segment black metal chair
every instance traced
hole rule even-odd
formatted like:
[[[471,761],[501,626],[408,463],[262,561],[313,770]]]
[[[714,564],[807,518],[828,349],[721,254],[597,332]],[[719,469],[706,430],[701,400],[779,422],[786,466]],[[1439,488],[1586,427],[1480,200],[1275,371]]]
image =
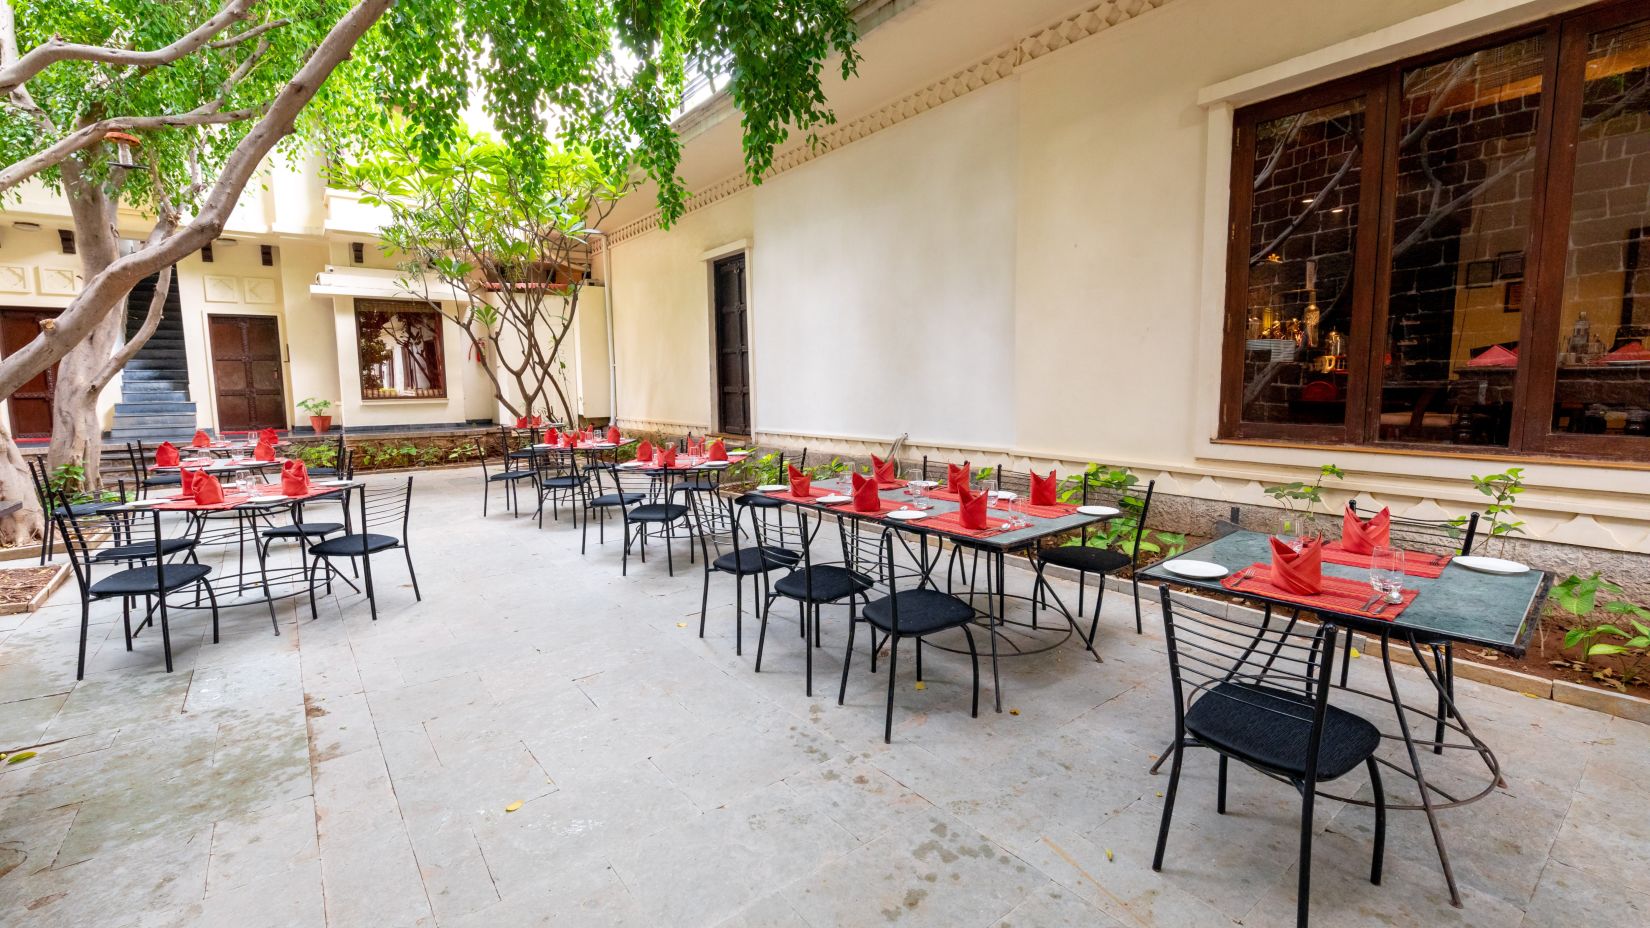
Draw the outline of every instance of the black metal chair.
[[[1095,639],[1108,576],[1126,567],[1130,567],[1137,635],[1143,632],[1138,569],[1142,542],[1147,532],[1155,481],[1147,482],[1142,493],[1139,483],[1117,488],[1095,486],[1087,472],[1081,478],[1081,505],[1105,504],[1121,510],[1118,518],[1135,521],[1133,537],[1127,541],[1128,554],[1110,547],[1091,546],[1092,529],[1085,526],[1080,533],[1080,544],[1045,549],[1040,547],[1035,551],[1033,561],[1036,577],[1032,600],[1033,619],[1035,623],[1038,607],[1047,605],[1046,596],[1051,590],[1043,572],[1051,565],[1078,571],[1079,591],[1076,618],[1085,612],[1086,577],[1091,573],[1099,575],[1098,591],[1087,641],[1092,645]]]
[[[806,657],[805,688],[807,695],[812,696],[812,650],[820,645],[819,608],[848,600],[850,628],[857,618],[857,607],[874,585],[874,580],[854,569],[853,553],[843,533],[841,541],[842,562],[834,564],[814,564],[811,545],[825,522],[823,516],[813,520],[815,526],[811,532],[808,527],[811,518],[806,509],[796,508],[797,529],[802,555],[800,563],[793,566],[790,573],[774,582],[765,602],[754,671],[760,673],[772,598],[783,597],[798,602]]]
[[[964,599],[933,588],[925,576],[914,589],[898,590],[893,534],[901,529],[890,527],[884,531],[881,547],[885,553],[881,560],[883,585],[890,591],[888,595],[868,602],[862,613],[864,622],[883,633],[890,646],[888,660],[888,688],[885,718],[885,743],[891,743],[892,712],[897,672],[897,651],[900,638],[913,638],[916,643],[916,680],[922,681],[921,645],[926,636],[960,628],[966,637],[972,666],[972,692],[971,717],[978,717],[979,689],[979,662],[977,650],[970,626],[976,615],[974,607]],[[838,704],[844,704],[853,648],[856,622],[851,615]],[[870,643],[873,662],[880,644],[873,632]]]
[[[1308,625],[1293,620],[1280,622],[1267,607],[1257,622],[1246,614],[1229,615],[1222,604],[1217,610],[1173,593],[1165,586],[1160,589],[1175,716],[1171,769],[1152,869],[1161,872],[1186,747],[1206,747],[1219,754],[1217,812],[1225,814],[1228,762],[1233,759],[1270,778],[1292,785],[1302,796],[1297,899],[1297,926],[1308,925],[1313,814],[1319,783],[1333,781],[1363,765],[1371,781],[1375,816],[1371,883],[1380,884],[1384,851],[1386,806],[1375,753],[1382,739],[1378,728],[1366,719],[1328,704],[1338,630],[1334,624]]]
[[[181,487],[181,476],[177,473],[151,474],[149,469],[153,454],[153,448],[140,441],[126,443],[126,456],[133,475],[133,482],[138,491],[139,498],[147,500],[149,490],[157,488]]]
[[[408,538],[413,479],[410,474],[404,483],[397,481],[355,488],[354,492],[359,494],[359,530],[323,540],[309,547],[311,561],[306,573],[313,618],[318,617],[315,593],[315,572],[324,567],[330,573],[335,570],[331,563],[334,558],[359,558],[372,620],[377,621],[376,601],[371,564],[371,555],[399,548],[403,551],[417,602],[422,600],[413,565]],[[399,525],[399,535],[371,531],[376,528],[392,530]]]
[[[633,547],[640,543],[641,559],[645,564],[647,538],[650,533],[664,536],[667,558],[667,574],[674,575],[672,542],[679,526],[683,537],[692,540],[691,510],[689,505],[673,501],[671,495],[663,490],[668,478],[652,476],[645,469],[616,466],[611,471],[621,494],[641,493],[643,498],[638,504],[618,506],[624,521],[624,546],[621,575],[628,574],[628,558]]]
[[[537,474],[531,466],[519,467],[511,467],[512,463],[532,460],[530,451],[524,458],[514,459],[507,454],[500,458],[501,469],[495,472],[489,470],[487,450],[483,442],[478,439],[475,445],[483,476],[483,517],[487,516],[491,493],[494,486],[502,486],[505,490],[513,517],[519,516],[519,486],[521,481],[533,479]]]
[[[336,532],[348,532],[352,526],[348,488],[341,488],[338,492],[308,499],[291,507],[291,520],[283,524],[271,524],[260,532],[256,542],[260,571],[267,571],[268,550],[278,541],[299,540],[301,566],[304,577],[309,578],[309,549],[314,539],[323,539]],[[306,507],[330,502],[339,502],[342,521],[319,520],[306,517]],[[354,449],[346,449],[339,467],[335,469],[339,478],[353,479]],[[352,573],[356,566],[352,558]]]
[[[332,440],[334,447],[334,452],[332,456],[333,464],[306,467],[306,471],[310,476],[323,477],[332,477],[344,472],[346,465],[347,452],[344,435],[341,431]],[[326,443],[321,441],[320,446]]]
[[[543,527],[544,505],[547,499],[551,505],[552,518],[558,520],[561,504],[565,501],[573,516],[575,528],[579,525],[580,505],[589,477],[581,471],[576,452],[547,449],[532,449],[530,460],[537,488],[537,509],[535,514],[540,528]]]
[[[124,484],[119,489],[119,500],[92,499],[73,503],[65,493],[61,495],[52,486],[52,478],[44,459],[39,457],[28,457],[26,461],[30,476],[44,520],[40,565],[44,566],[51,557],[55,545],[58,526],[53,516],[58,505],[65,506],[68,514],[75,517],[100,514],[122,504],[124,500]],[[92,491],[94,495],[101,496],[104,491],[100,488]]]
[[[587,536],[591,521],[596,521],[598,528],[599,544],[605,545],[605,527],[610,511],[627,509],[642,503],[651,494],[651,481],[643,475],[628,483],[620,475],[633,469],[621,471],[612,460],[594,460],[584,469],[588,480],[585,485],[581,503],[585,511],[581,532],[581,556],[587,551]]]
[[[505,460],[507,468],[519,469],[523,467],[530,469],[534,452],[532,446],[537,443],[540,433],[538,429],[530,429],[524,435],[518,436],[515,430],[507,426],[499,426],[501,454]]]
[[[727,573],[734,577],[736,598],[736,654],[742,654],[743,589],[746,578],[751,580],[754,601],[761,605],[763,617],[771,603],[768,573],[793,567],[802,558],[797,552],[767,543],[759,507],[752,507],[751,500],[768,498],[755,494],[746,494],[734,499],[724,499],[717,489],[698,489],[688,494],[694,526],[704,565],[704,577],[699,638],[705,637],[710,579],[713,573]]]
[[[121,514],[113,519],[109,510],[79,511],[60,493],[50,513],[65,543],[81,595],[82,614],[77,659],[77,680],[84,678],[90,607],[93,602],[121,598],[126,650],[132,650],[131,606],[136,597],[143,596],[148,607],[139,631],[150,622],[158,609],[167,672],[173,671],[167,596],[185,588],[197,588],[196,602],[203,591],[211,605],[214,644],[220,640],[216,598],[206,580],[212,568],[198,563],[167,562],[172,555],[193,550],[194,539],[168,539],[159,531],[159,519],[152,513]],[[127,565],[100,578],[95,573],[98,567]]]

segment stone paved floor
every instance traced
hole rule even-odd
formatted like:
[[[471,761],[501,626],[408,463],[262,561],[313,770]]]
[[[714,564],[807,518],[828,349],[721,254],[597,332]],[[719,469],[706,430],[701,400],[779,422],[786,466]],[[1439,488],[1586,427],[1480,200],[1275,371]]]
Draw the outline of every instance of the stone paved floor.
[[[177,623],[175,673],[162,673],[157,637],[148,632],[126,653],[110,605],[96,607],[89,674],[72,679],[78,604],[72,585],[39,614],[0,620],[0,747],[45,742],[38,758],[0,772],[0,880],[0,919],[26,926],[369,926],[680,925],[789,926],[1290,925],[1294,910],[1297,803],[1286,788],[1234,767],[1230,815],[1213,813],[1213,758],[1191,755],[1164,874],[1148,869],[1166,779],[1147,772],[1171,725],[1160,632],[1137,637],[1121,596],[1106,604],[1099,664],[1072,647],[1005,664],[1005,713],[967,716],[967,662],[929,649],[921,692],[903,665],[893,745],[880,741],[884,673],[869,674],[862,643],[845,708],[833,701],[844,633],[841,614],[828,612],[815,698],[803,696],[801,644],[790,619],[773,626],[762,675],[752,673],[754,630],[748,623],[745,657],[733,654],[730,584],[714,583],[709,637],[695,635],[701,573],[652,558],[621,579],[615,544],[581,558],[570,526],[480,517],[473,472],[421,473],[413,536],[425,597],[416,605],[399,564],[383,562],[379,622],[353,594],[323,600],[320,619],[286,602],[277,639],[261,606],[226,609],[218,645],[199,616]],[[1478,805],[1444,817],[1466,907],[1451,910],[1422,818],[1394,814],[1384,886],[1366,882],[1371,816],[1361,808],[1321,803],[1316,824],[1314,916],[1316,925],[1650,925],[1650,729],[1578,709],[1464,682],[1460,698],[1504,762],[1507,783]],[[1453,757],[1437,764],[1441,776],[1471,770]],[[1367,657],[1354,663],[1360,680],[1378,669]]]

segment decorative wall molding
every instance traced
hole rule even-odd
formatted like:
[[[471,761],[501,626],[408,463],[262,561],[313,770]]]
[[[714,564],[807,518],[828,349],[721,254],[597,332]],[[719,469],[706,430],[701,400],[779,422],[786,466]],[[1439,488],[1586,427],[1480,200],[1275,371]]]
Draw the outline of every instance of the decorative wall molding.
[[[220,275],[207,275],[203,277],[204,301],[214,303],[241,303],[241,293],[240,280],[236,277]]]
[[[685,431],[704,435],[712,430],[708,423],[693,423],[668,420],[640,419],[629,417],[620,417],[615,421],[622,429],[646,433],[668,433],[675,438]]]
[[[273,304],[278,302],[276,285],[273,278],[261,277],[244,277],[241,282],[245,302],[249,304]]]
[[[9,293],[34,293],[34,288],[31,282],[27,267],[22,265],[0,265],[0,292]]]
[[[1015,43],[963,69],[908,94],[868,114],[820,133],[815,144],[802,144],[778,153],[765,178],[782,173],[1007,77],[1030,62],[1165,5],[1171,0],[1105,0],[1019,39]],[[754,186],[743,172],[712,184],[693,195],[686,204],[685,213],[704,208]],[[606,242],[615,246],[660,227],[658,211],[619,227]]]
[[[46,295],[73,295],[79,292],[83,283],[80,273],[71,268],[39,266],[37,272],[39,293]]]

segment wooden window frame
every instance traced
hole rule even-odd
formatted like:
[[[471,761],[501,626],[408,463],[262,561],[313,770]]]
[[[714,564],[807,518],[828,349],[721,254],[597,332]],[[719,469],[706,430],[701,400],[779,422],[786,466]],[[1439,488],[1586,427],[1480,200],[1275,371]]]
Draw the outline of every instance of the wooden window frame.
[[[389,300],[355,298],[352,305],[355,326],[358,386],[362,402],[424,402],[448,399],[448,374],[446,367],[444,333],[445,314],[434,304],[421,301]],[[435,328],[436,355],[440,362],[441,385],[439,394],[412,396],[373,396],[365,384],[363,375],[365,368],[360,361],[360,349],[362,338],[360,314],[364,312],[425,313],[433,315],[438,319]]]
[[[1560,433],[1552,427],[1575,155],[1588,35],[1647,18],[1640,0],[1614,0],[1433,50],[1309,89],[1243,107],[1234,114],[1218,436],[1220,440],[1270,442],[1368,450],[1488,457],[1538,456],[1602,462],[1641,462],[1650,452],[1650,437]],[[1543,45],[1542,98],[1534,142],[1536,149],[1517,374],[1513,399],[1514,414],[1507,447],[1378,440],[1391,274],[1392,212],[1397,172],[1403,73],[1490,47],[1539,36]],[[1250,422],[1242,420],[1243,360],[1246,331],[1255,126],[1272,119],[1359,97],[1365,98],[1365,159],[1360,171],[1359,219],[1355,240],[1353,307],[1345,421],[1340,425]]]

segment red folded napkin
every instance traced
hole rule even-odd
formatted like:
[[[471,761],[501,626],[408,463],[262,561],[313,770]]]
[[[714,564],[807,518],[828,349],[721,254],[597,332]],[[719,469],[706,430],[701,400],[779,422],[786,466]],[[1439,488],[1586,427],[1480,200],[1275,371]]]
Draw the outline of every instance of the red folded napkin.
[[[677,449],[673,446],[669,446],[660,448],[658,456],[658,463],[660,467],[667,468],[675,467],[677,460]]]
[[[194,498],[195,485],[200,474],[196,471],[180,467],[180,496],[184,498]]]
[[[805,499],[811,497],[811,477],[803,473],[794,465],[788,465],[788,475],[792,496]]]
[[[893,461],[885,461],[873,453],[871,457],[873,468],[873,475],[878,483],[890,483],[898,480]]]
[[[193,497],[196,505],[211,505],[224,503],[224,494],[220,483],[212,474],[202,472],[196,479],[193,488]]]
[[[965,528],[977,530],[988,528],[987,509],[990,495],[984,492],[975,494],[964,485],[958,485],[957,490],[961,504],[959,510],[959,521]]]
[[[309,491],[309,484],[306,465],[302,461],[290,460],[282,464],[281,473],[281,486],[283,495],[290,497],[306,496]]]
[[[1477,356],[1468,361],[1466,366],[1472,368],[1505,368],[1516,367],[1518,363],[1518,355],[1516,351],[1495,345],[1482,352]]]
[[[572,448],[576,447],[579,441],[579,437],[577,433],[573,432],[563,432],[561,438],[564,445],[568,448]]]
[[[207,433],[203,430],[197,430],[191,443],[192,447],[201,448],[206,448],[211,446],[211,440]]]
[[[882,503],[879,493],[879,480],[874,478],[868,478],[856,472],[852,474],[852,508],[858,512],[876,513],[881,511]]]
[[[524,429],[528,427],[528,418],[524,416],[517,416],[515,428]]]
[[[529,425],[534,428],[541,428],[544,424],[544,417],[539,415],[530,416]]]
[[[969,461],[960,466],[951,464],[947,464],[947,488],[955,491],[960,487],[967,487],[971,472]]]
[[[1283,591],[1301,595],[1315,595],[1323,591],[1322,559],[1321,540],[1317,539],[1306,541],[1298,552],[1275,536],[1270,541],[1272,556],[1271,583]]]
[[[1636,340],[1627,343],[1605,355],[1605,361],[1650,361],[1650,352],[1645,349],[1642,341]]]
[[[606,439],[608,443],[616,445],[621,442],[622,436],[619,429],[616,425],[607,427],[606,435]]]
[[[179,465],[180,457],[178,448],[168,441],[164,441],[156,448],[155,457],[155,465],[169,467]]]
[[[273,443],[267,440],[260,439],[255,448],[253,454],[253,458],[257,461],[274,461],[276,457]]]
[[[647,461],[652,459],[654,454],[653,445],[649,440],[643,439],[638,444],[636,450],[636,460],[641,461]]]
[[[707,452],[707,459],[710,461],[725,462],[728,458],[724,442],[719,439],[711,444]]]
[[[259,441],[266,441],[273,445],[278,442],[279,438],[277,430],[273,428],[265,428],[259,431],[258,435]]]
[[[1058,483],[1055,470],[1051,470],[1046,477],[1041,477],[1034,472],[1030,472],[1031,489],[1030,500],[1032,505],[1045,506],[1058,504]]]
[[[1372,554],[1375,547],[1390,545],[1390,510],[1384,507],[1367,521],[1361,520],[1350,506],[1345,511],[1343,518],[1343,528],[1340,546],[1342,550],[1353,554],[1368,555]]]

